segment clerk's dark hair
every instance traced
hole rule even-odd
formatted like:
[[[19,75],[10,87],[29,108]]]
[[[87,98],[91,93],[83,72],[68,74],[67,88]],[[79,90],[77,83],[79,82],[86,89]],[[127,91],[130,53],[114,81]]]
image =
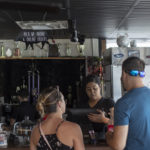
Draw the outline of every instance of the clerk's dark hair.
[[[47,114],[52,113],[57,111],[57,105],[58,101],[62,101],[63,97],[63,94],[59,91],[59,87],[58,86],[56,87],[50,87],[44,90],[40,95],[38,99],[38,101],[36,107],[39,112],[42,118],[45,114]]]
[[[137,57],[133,56],[128,58],[123,62],[122,67],[122,68],[126,73],[127,71],[127,73],[131,71],[131,70],[144,71],[145,67],[145,65],[144,61]]]
[[[100,87],[100,77],[96,75],[88,75],[86,78],[86,86],[89,82],[93,82],[99,85]]]

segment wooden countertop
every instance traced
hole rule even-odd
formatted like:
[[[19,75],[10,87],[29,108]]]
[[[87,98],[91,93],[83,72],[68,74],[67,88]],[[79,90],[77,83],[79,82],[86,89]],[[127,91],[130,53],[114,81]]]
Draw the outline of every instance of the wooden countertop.
[[[7,148],[0,148],[0,150],[29,150],[29,147],[9,147]]]
[[[95,145],[97,146],[91,145],[85,145],[85,150],[113,150],[111,148],[105,145],[106,146],[102,145],[97,145],[99,146]]]
[[[85,150],[113,150],[109,147],[108,146],[106,143],[107,142],[101,142],[95,145],[89,144],[85,144]],[[8,147],[6,148],[0,148],[0,150],[29,150],[29,146],[25,146],[17,145],[18,146],[11,144],[13,143],[9,143]]]
[[[91,145],[85,145],[85,150],[110,150],[112,149],[107,146],[105,145],[95,145],[97,146]],[[29,150],[29,147],[9,147],[7,148],[0,148],[0,150]]]

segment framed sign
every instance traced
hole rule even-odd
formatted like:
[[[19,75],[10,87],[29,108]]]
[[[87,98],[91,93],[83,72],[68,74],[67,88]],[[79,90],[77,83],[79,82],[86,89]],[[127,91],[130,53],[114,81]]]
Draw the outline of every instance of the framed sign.
[[[128,55],[129,57],[132,56],[140,57],[140,53],[139,50],[128,50]]]

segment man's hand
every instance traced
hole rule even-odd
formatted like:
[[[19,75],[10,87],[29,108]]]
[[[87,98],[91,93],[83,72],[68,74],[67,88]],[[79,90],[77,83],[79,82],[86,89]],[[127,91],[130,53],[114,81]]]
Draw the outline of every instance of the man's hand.
[[[88,117],[90,121],[98,123],[108,123],[109,119],[105,117],[105,112],[98,109],[97,112],[100,112],[98,114],[94,114],[92,113],[88,114]]]
[[[106,136],[106,140],[107,142],[111,139],[113,138],[113,131],[107,131],[105,135]]]
[[[127,138],[128,130],[128,125],[123,125],[125,126],[121,125],[123,126],[114,126],[114,131],[107,131],[106,135],[106,139],[107,143],[112,149],[119,150],[123,150],[125,147]]]

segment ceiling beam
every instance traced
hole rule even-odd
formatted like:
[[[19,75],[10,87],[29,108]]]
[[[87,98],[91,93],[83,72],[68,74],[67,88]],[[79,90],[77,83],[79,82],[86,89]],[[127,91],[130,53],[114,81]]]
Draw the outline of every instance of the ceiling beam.
[[[136,6],[138,5],[141,0],[135,0],[132,4],[128,11],[125,15],[124,17],[123,15],[123,17],[120,21],[119,23],[115,28],[113,32],[112,32],[110,37],[114,37],[112,36],[116,33],[115,32],[119,30],[119,29],[122,25],[128,18],[133,11]]]

